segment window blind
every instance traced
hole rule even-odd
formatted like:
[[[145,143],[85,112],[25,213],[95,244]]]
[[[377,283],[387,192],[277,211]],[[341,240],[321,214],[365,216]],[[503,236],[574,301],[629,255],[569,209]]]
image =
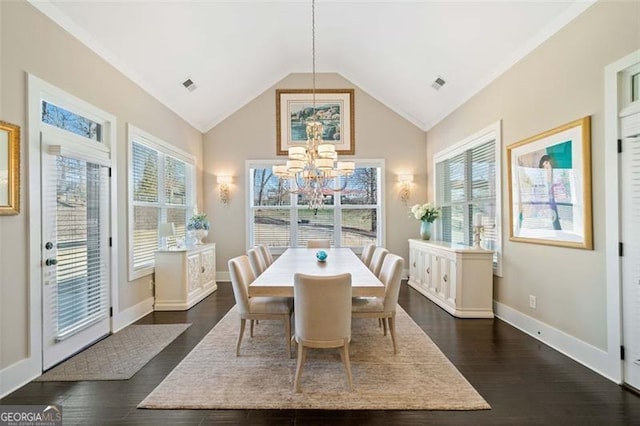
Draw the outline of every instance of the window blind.
[[[57,156],[56,160],[57,178],[55,199],[47,196],[48,202],[55,202],[56,225],[55,230],[57,264],[56,269],[57,297],[49,301],[58,305],[48,312],[57,312],[56,322],[57,326],[56,338],[62,339],[78,328],[102,318],[106,315],[109,277],[108,266],[108,219],[109,193],[107,168],[75,159]]]
[[[482,244],[484,248],[496,251],[493,262],[497,262],[497,253],[499,246],[496,217],[496,190],[497,186],[496,175],[497,166],[496,159],[496,139],[476,145],[436,163],[436,203],[441,209],[441,238],[446,241],[468,245],[473,244],[473,218],[477,212],[482,214],[484,230],[482,238]]]
[[[186,223],[189,199],[191,199],[188,175],[191,171],[191,166],[184,161],[166,153],[157,147],[148,145],[141,139],[132,141],[131,152],[131,171],[132,187],[131,202],[133,206],[131,221],[131,260],[134,271],[152,268],[154,264],[155,254],[160,244],[158,233],[159,224],[165,222],[173,222],[177,233],[168,239],[168,243],[172,246],[176,244],[176,238],[186,236]]]

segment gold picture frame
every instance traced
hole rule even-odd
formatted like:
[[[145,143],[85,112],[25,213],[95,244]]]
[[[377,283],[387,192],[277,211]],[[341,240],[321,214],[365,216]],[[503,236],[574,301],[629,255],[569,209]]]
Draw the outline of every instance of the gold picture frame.
[[[20,211],[20,127],[16,125],[2,121],[0,121],[0,215],[17,215]]]
[[[592,221],[590,116],[587,116],[507,146],[507,158],[510,211],[510,240],[515,241],[593,250]]]
[[[354,89],[315,89],[315,104],[317,112],[322,112],[318,118],[323,124],[323,141],[333,143],[338,154],[355,155],[354,96]],[[306,127],[305,122],[309,117],[309,112],[313,110],[313,89],[276,89],[276,155],[288,155],[288,149],[293,146],[306,146]]]

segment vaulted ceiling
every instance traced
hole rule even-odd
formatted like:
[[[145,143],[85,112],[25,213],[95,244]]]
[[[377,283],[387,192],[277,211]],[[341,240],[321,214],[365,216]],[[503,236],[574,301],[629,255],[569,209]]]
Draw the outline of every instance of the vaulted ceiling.
[[[311,1],[151,1],[53,1],[29,0],[39,9],[200,131],[206,132],[290,73],[310,73],[312,68]],[[316,72],[337,72],[423,130],[430,128],[592,4],[593,0],[465,1],[318,1],[316,5]],[[182,84],[189,77],[197,87],[193,92],[185,89]],[[439,91],[431,84],[438,76],[447,82]]]

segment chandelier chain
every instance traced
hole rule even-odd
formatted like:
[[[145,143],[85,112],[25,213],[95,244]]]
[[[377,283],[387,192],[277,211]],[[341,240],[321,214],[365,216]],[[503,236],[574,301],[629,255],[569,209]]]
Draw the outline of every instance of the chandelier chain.
[[[274,165],[272,169],[274,175],[278,177],[283,185],[290,193],[303,195],[307,202],[308,207],[316,211],[324,206],[326,196],[346,190],[348,177],[355,173],[355,163],[351,161],[338,161],[335,145],[329,141],[323,140],[323,122],[337,114],[333,105],[323,105],[320,113],[316,104],[316,91],[315,0],[312,0],[312,77],[313,83],[311,116],[308,115],[309,110],[305,105],[298,118],[306,120],[306,131],[307,141],[305,146],[296,145],[289,147],[288,152],[289,159],[285,165]],[[288,189],[289,185],[293,185],[292,189]]]
[[[315,39],[315,0],[312,0],[312,80],[313,80],[312,84],[313,92],[312,90],[313,102],[313,118],[315,121],[316,113],[316,62]]]

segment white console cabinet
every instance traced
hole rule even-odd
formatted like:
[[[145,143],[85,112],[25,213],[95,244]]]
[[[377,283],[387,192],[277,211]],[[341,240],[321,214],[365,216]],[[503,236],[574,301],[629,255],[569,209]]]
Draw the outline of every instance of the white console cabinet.
[[[215,268],[216,261],[215,256],[215,244],[203,244],[192,249],[186,250],[165,250],[157,251],[155,257],[155,300],[154,309],[161,311],[187,310],[217,289],[215,278],[216,273]]]
[[[493,298],[493,252],[488,250],[474,248],[462,245],[439,241],[430,241],[410,239],[410,263],[408,284],[454,316],[462,318],[493,318],[492,302]]]

